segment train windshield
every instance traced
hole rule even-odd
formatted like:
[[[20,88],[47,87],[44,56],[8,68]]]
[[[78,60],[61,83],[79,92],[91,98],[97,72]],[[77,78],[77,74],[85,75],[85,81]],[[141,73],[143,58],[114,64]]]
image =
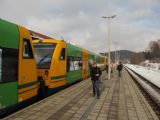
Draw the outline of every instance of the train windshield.
[[[54,52],[56,45],[57,44],[51,43],[34,43],[35,55],[37,66],[37,68],[42,69],[49,69],[50,67],[51,62],[52,58],[52,56]]]

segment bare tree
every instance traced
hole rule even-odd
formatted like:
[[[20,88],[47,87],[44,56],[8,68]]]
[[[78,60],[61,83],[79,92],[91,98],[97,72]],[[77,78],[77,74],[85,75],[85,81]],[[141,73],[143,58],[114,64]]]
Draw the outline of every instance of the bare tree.
[[[160,44],[159,46],[160,40],[157,41],[151,41],[149,45],[150,50],[151,54],[152,59],[153,58],[157,58],[160,57]]]
[[[160,48],[160,39],[158,39],[157,42]]]
[[[138,52],[140,53],[135,53],[131,58],[131,63],[134,64],[139,64],[146,59],[145,58],[145,57],[143,52]]]

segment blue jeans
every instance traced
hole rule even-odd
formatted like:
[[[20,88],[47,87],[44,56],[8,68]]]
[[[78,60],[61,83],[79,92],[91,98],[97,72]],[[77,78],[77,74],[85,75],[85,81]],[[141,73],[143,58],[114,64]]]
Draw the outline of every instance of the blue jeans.
[[[118,76],[121,77],[121,71],[118,71]]]
[[[99,80],[92,80],[93,90],[93,95],[96,95],[96,93],[98,98],[100,96],[99,85]]]

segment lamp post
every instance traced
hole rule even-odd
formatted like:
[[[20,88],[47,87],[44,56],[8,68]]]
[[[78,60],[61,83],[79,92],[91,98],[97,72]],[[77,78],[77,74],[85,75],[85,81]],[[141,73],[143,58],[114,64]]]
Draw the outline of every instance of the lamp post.
[[[114,42],[115,46],[115,69],[116,71],[117,59],[117,54],[118,52],[116,48],[117,48],[118,42]]]
[[[110,80],[110,75],[111,69],[110,66],[111,68],[110,63],[110,42],[111,38],[110,31],[110,20],[116,17],[116,15],[112,15],[114,16],[103,16],[101,17],[108,20],[108,80]]]

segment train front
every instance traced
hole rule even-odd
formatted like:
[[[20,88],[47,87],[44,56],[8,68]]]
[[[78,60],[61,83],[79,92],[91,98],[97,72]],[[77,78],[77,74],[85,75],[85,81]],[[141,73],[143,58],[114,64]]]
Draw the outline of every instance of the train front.
[[[65,41],[59,40],[48,39],[44,39],[42,40],[33,42],[35,51],[35,55],[37,66],[38,79],[40,84],[40,91],[38,92],[49,91],[49,93],[52,93],[55,89],[56,88],[63,86],[66,84],[66,45]]]
[[[51,40],[35,40],[33,43],[35,51],[35,55],[37,66],[38,79],[40,84],[40,92],[46,91],[44,90],[46,89],[48,84],[49,84],[49,77],[50,79],[49,75],[50,77],[49,71],[51,66],[52,58],[53,55],[56,47],[56,43],[53,43],[53,40],[51,43]]]

